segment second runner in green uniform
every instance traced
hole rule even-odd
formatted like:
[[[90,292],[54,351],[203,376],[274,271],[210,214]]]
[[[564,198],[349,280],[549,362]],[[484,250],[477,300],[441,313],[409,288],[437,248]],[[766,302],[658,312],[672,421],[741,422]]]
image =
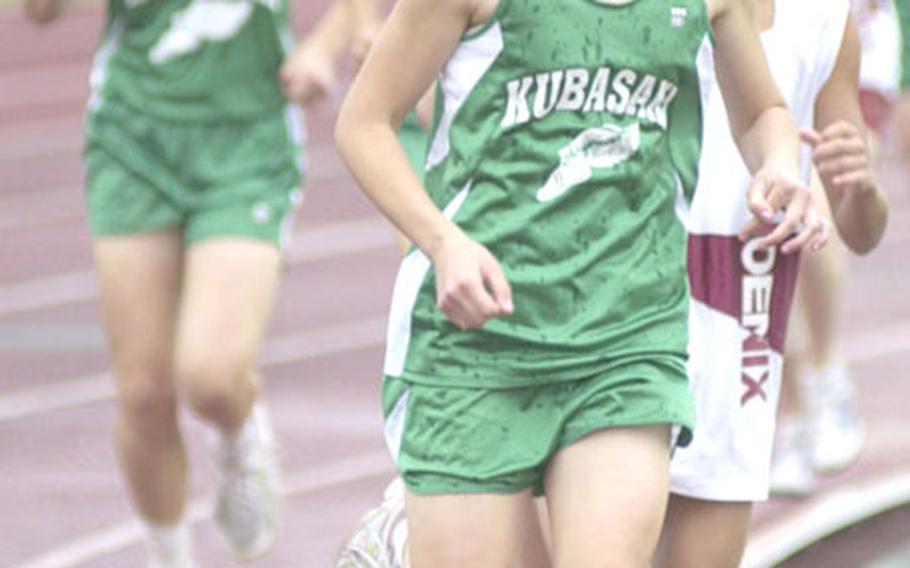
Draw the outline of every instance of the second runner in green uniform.
[[[287,7],[284,3],[156,1],[136,2],[112,0],[104,41],[96,57],[87,125],[88,193],[92,231],[97,235],[127,234],[182,224],[187,243],[228,234],[253,238],[278,244],[288,227],[295,204],[299,203],[301,125],[283,96],[276,77],[291,42],[287,27]]]

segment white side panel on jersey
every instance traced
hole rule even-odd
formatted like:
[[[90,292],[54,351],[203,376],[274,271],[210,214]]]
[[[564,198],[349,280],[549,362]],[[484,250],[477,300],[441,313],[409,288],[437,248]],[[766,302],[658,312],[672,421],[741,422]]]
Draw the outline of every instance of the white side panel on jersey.
[[[696,183],[696,191],[700,187],[702,173],[707,165],[703,162],[705,153],[704,146],[709,136],[713,134],[709,129],[710,122],[709,111],[712,105],[712,97],[719,96],[719,92],[716,88],[715,57],[713,44],[710,37],[706,35],[702,42],[696,57],[696,68],[699,84],[699,89],[701,120],[701,150],[698,174],[698,179]],[[687,204],[685,225],[691,233],[691,208],[694,202],[690,200]]]
[[[714,86],[716,82],[714,70],[714,54],[713,45],[710,39],[706,34],[699,48],[696,58],[696,69],[699,82],[702,148],[709,133],[707,129],[708,123],[707,113],[710,106],[710,97]],[[678,172],[674,172],[677,191],[675,206],[675,214],[688,232],[693,232],[691,215],[692,205],[685,193],[685,187]],[[701,175],[705,164],[700,162],[699,167],[699,179],[696,183],[696,188],[699,187]],[[700,158],[705,154],[703,149]],[[696,191],[693,199],[698,195]]]
[[[712,133],[709,129],[709,110],[711,106],[711,98],[718,95],[720,91],[716,91],[716,81],[714,47],[710,37],[706,35],[699,48],[696,58],[696,68],[699,84],[699,89],[701,120],[701,150],[696,191],[700,185],[702,173],[706,165],[703,160],[705,152],[704,145],[707,139]],[[690,231],[692,201],[687,202],[685,225]]]
[[[384,374],[393,377],[399,377],[403,371],[411,335],[411,318],[419,291],[431,266],[431,261],[422,251],[416,249],[403,259],[394,286],[388,325],[384,369]]]
[[[427,156],[426,169],[430,170],[444,160],[450,151],[450,130],[456,115],[479,82],[502,51],[504,46],[503,37],[498,21],[483,33],[460,44],[449,60],[439,79],[440,90],[444,98],[441,118]]]
[[[293,144],[302,148],[306,146],[308,138],[308,134],[306,126],[305,115],[302,109],[297,104],[290,104],[285,107],[285,120],[288,133],[290,139]],[[298,165],[303,173],[307,172],[306,152],[298,151]]]
[[[304,194],[300,187],[289,188],[288,199],[291,206],[286,213],[281,223],[279,237],[279,244],[281,252],[285,255],[289,249],[292,235],[293,226],[296,214],[303,202]],[[307,134],[302,110],[296,105],[286,105],[285,110],[285,122],[289,138],[293,144],[301,148],[305,145]],[[297,164],[302,176],[306,177],[306,166],[305,151],[296,152]]]
[[[674,174],[676,189],[675,212],[678,219],[685,229],[688,231],[690,224],[690,207],[685,195],[684,185],[678,173],[674,172]]]
[[[394,286],[388,325],[384,369],[384,374],[393,377],[399,377],[403,373],[411,336],[411,323],[413,311],[420,290],[431,266],[431,260],[421,251],[415,248],[402,262]],[[445,217],[452,219],[468,197],[472,183],[471,180],[442,211]]]
[[[124,20],[118,19],[111,24],[110,30],[107,34],[102,45],[98,50],[95,56],[89,78],[91,93],[88,104],[88,109],[91,110],[97,109],[102,103],[102,91],[107,75],[107,70],[108,62],[120,47],[121,37],[125,28]]]
[[[406,421],[410,395],[410,390],[407,390],[398,400],[385,422],[384,427],[384,436],[386,444],[394,460],[397,462],[400,453]]]

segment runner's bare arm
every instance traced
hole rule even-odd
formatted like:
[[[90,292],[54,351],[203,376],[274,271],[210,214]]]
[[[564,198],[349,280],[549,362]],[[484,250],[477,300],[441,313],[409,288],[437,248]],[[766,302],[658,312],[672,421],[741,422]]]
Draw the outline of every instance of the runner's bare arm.
[[[716,39],[715,62],[718,81],[728,110],[731,131],[745,161],[755,176],[749,191],[749,206],[756,218],[743,229],[741,239],[755,237],[776,221],[776,214],[782,210],[783,215],[776,227],[761,240],[762,248],[782,243],[781,250],[787,253],[805,248],[820,249],[827,239],[827,224],[814,205],[809,187],[799,177],[799,133],[771,76],[761,43],[752,3],[742,0],[708,0]]]
[[[816,131],[803,132],[803,140],[813,146],[813,160],[831,206],[833,220],[840,236],[848,247],[857,254],[864,254],[874,248],[881,239],[887,224],[888,208],[885,196],[873,173],[858,96],[860,49],[858,32],[853,20],[849,18],[838,58],[831,76],[816,100],[815,110],[816,118],[815,123]]]
[[[31,22],[35,24],[45,24],[53,22],[62,15],[68,3],[66,0],[24,0],[23,7],[26,18]]]
[[[461,328],[480,327],[487,319],[511,313],[511,292],[499,264],[485,248],[471,240],[453,223],[444,217],[427,194],[398,140],[396,134],[404,118],[430,86],[468,28],[489,18],[492,13],[487,0],[399,0],[387,20],[367,60],[353,83],[340,113],[335,134],[339,151],[366,194],[405,235],[430,257],[436,270],[437,304],[450,320]]]
[[[353,83],[341,110],[336,128],[336,137],[342,156],[348,163],[366,193],[409,238],[431,256],[447,238],[458,232],[457,228],[444,218],[426,194],[419,180],[412,170],[395,135],[404,118],[431,84],[469,25],[474,0],[402,0],[394,8],[374,46],[372,53]],[[395,69],[408,69],[409,73],[396,73]]]
[[[309,104],[330,94],[337,86],[337,69],[339,61],[352,42],[356,32],[362,3],[376,0],[334,0],[330,7],[305,37],[298,48],[285,61],[280,72],[280,79],[286,98],[304,104]]]

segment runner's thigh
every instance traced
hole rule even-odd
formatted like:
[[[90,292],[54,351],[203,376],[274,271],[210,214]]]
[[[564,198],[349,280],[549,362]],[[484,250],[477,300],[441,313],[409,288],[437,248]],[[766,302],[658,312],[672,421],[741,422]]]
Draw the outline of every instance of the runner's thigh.
[[[194,367],[196,362],[215,359],[229,365],[253,367],[269,317],[274,298],[281,266],[280,253],[275,245],[262,241],[228,238],[219,238],[198,243],[189,248],[186,258],[177,337],[178,360],[189,361],[190,367]]]
[[[147,380],[155,385],[149,388],[173,388],[170,382],[173,335],[180,289],[182,253],[182,236],[178,228],[131,235],[97,237],[93,246],[104,322],[118,384],[122,391],[127,382],[135,388],[141,387],[136,383]]]
[[[406,510],[409,521],[409,545],[410,568],[463,568],[469,566],[500,568],[513,568],[518,561],[528,530],[527,524],[533,517],[533,504],[530,489],[515,494],[484,494],[416,495],[408,491],[406,495]]]
[[[546,492],[552,533],[554,566],[576,568],[613,566],[627,568],[649,566],[659,535],[667,500],[670,456],[668,426],[619,427],[600,430],[566,447],[555,456],[546,473]]]

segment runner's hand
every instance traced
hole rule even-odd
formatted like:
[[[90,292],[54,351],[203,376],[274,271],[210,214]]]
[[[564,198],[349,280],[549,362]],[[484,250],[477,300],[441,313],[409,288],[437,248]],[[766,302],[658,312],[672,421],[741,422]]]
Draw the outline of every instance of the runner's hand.
[[[286,59],[279,73],[281,86],[285,96],[290,100],[305,105],[310,104],[324,98],[334,91],[338,83],[335,62],[331,55],[315,47],[304,44]]]
[[[748,191],[748,207],[754,216],[740,232],[740,239],[744,241],[758,236],[769,227],[776,225],[770,233],[762,237],[758,247],[762,249],[781,244],[781,251],[786,254],[804,250],[816,251],[821,249],[827,241],[830,231],[828,223],[813,202],[810,188],[801,181],[770,168],[764,168],[755,175]]]
[[[497,260],[486,248],[465,236],[461,235],[439,248],[433,258],[436,274],[437,306],[455,325],[464,330],[480,328],[490,319],[513,314],[511,289]]]
[[[378,35],[381,22],[376,22],[374,25],[366,26],[355,33],[351,41],[350,50],[353,58],[358,65],[362,65],[366,59]]]
[[[801,139],[812,147],[814,164],[825,186],[849,192],[866,193],[875,192],[877,188],[872,171],[866,143],[860,131],[851,122],[839,121],[829,126],[820,133],[813,130],[802,130]]]

